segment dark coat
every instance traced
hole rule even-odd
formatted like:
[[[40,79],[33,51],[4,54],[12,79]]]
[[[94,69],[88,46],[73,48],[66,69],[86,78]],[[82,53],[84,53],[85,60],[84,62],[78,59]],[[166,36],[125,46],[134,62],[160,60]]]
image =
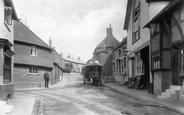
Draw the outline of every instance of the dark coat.
[[[45,80],[49,80],[49,73],[48,72],[44,74],[44,78]]]

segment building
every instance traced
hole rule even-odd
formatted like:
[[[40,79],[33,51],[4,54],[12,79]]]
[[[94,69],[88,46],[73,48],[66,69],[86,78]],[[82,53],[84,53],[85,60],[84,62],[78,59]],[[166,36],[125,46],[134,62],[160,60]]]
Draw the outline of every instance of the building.
[[[159,12],[152,19],[149,23],[147,23],[145,27],[149,27],[151,35],[150,34],[151,40],[151,62],[152,66],[151,67],[152,77],[154,84],[153,90],[155,94],[162,95],[157,97],[160,99],[177,100],[181,100],[184,102],[183,90],[182,89],[180,94],[179,92],[181,88],[184,84],[184,62],[183,64],[184,56],[184,30],[184,25],[183,27],[184,21],[184,1],[182,0],[171,0],[169,3],[169,0],[168,0],[169,4]],[[151,3],[154,1],[147,1]],[[173,93],[172,94],[169,92],[173,91]]]
[[[52,41],[50,37],[49,41],[49,45],[52,50],[52,56],[53,68],[51,72],[51,76],[52,76],[50,80],[51,85],[52,84],[56,84],[58,82],[62,81],[63,74],[62,61],[62,57],[56,52],[55,47],[52,46]]]
[[[52,48],[50,47],[44,42],[34,33],[26,26],[21,22],[20,21],[18,22],[15,21],[14,28],[15,32],[14,36],[15,40],[14,38],[15,55],[16,54],[14,58],[14,77],[13,81],[14,81],[15,88],[20,88],[39,87],[44,87],[44,80],[43,76],[46,71],[48,71],[50,75],[50,83],[52,83],[52,75],[53,65],[52,52]]]
[[[0,0],[0,38],[0,100],[5,101],[8,99],[9,99],[13,98],[14,94],[14,90],[13,77],[14,79],[13,72],[13,62],[14,64],[13,55],[15,54],[14,51],[14,31],[14,27],[13,29],[14,21],[12,20],[16,20],[17,22],[18,18],[14,7],[12,0]]]
[[[148,3],[144,0],[128,0],[127,2],[127,6],[125,19],[124,26],[124,30],[127,30],[127,50],[126,48],[127,53],[127,57],[128,61],[127,62],[128,72],[127,74],[129,78],[129,84],[133,86],[136,89],[145,89],[149,90],[150,86],[151,87],[149,74],[150,72],[149,65],[150,67],[149,60],[150,62],[149,55],[150,33],[148,28],[144,29],[143,28],[149,20],[149,10]]]
[[[110,82],[114,81],[114,78],[111,76],[113,75],[112,68],[112,52],[115,47],[118,47],[116,46],[120,43],[119,42],[113,35],[112,28],[111,29],[111,24],[110,24],[106,31],[107,33],[107,35],[99,45],[98,44],[93,53],[94,56],[92,57],[96,59],[94,60],[96,60],[101,64],[103,65],[103,69],[102,76],[106,78],[105,80],[106,82]]]
[[[127,70],[127,61],[125,49],[127,49],[127,38],[124,38],[118,46],[113,51],[113,75],[115,79],[116,82],[126,83],[124,82],[127,81],[127,74],[126,76]]]
[[[63,65],[64,67],[62,68],[67,68],[68,65],[72,65],[72,70],[70,71],[80,73],[82,70],[82,66],[86,65],[86,62],[85,62],[79,58],[77,59],[69,57],[66,57],[62,56],[63,61]]]

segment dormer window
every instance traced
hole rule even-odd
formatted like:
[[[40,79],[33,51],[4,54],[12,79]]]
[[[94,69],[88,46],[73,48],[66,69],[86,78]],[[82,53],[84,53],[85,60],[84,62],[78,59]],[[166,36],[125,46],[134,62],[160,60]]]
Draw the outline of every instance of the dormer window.
[[[4,20],[6,23],[7,24],[12,25],[12,7],[6,6],[5,5],[4,12]]]
[[[37,56],[37,48],[34,46],[32,46],[31,49],[31,56]]]

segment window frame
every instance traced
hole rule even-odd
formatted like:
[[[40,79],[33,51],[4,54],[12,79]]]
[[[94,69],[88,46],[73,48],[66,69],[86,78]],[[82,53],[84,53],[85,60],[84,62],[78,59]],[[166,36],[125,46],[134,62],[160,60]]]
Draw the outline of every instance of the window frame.
[[[12,12],[12,7],[8,6],[4,6],[4,22],[8,25],[12,25],[12,16],[13,10]],[[7,11],[10,10],[10,14],[9,15],[5,15],[9,12]]]
[[[161,59],[160,54],[160,52],[158,51],[154,52],[151,54],[151,69],[153,70],[157,70],[161,69],[161,62],[160,57]]]
[[[151,23],[150,30],[150,35],[153,36],[154,36],[160,33],[160,24],[158,23],[153,23],[152,25]]]
[[[29,74],[38,74],[38,67],[36,66],[29,66]],[[31,71],[30,72],[30,70],[31,70]]]
[[[4,55],[4,60],[3,73],[3,77],[4,75],[3,79],[3,83],[6,84],[11,83],[11,79],[12,81],[11,76],[12,70],[11,66],[12,62],[11,57],[10,57],[6,55]],[[9,75],[8,73],[9,76],[6,76],[5,72],[6,74],[8,71]]]
[[[31,46],[31,56],[37,56],[38,55],[38,51],[36,50],[39,49],[35,46]]]
[[[183,75],[184,74],[184,49],[181,49],[179,50],[179,74]],[[183,54],[181,55],[181,51],[183,51]],[[181,70],[183,68],[182,73]],[[181,61],[181,58],[183,61]],[[183,55],[183,56],[182,55]],[[182,63],[183,62],[183,63]]]

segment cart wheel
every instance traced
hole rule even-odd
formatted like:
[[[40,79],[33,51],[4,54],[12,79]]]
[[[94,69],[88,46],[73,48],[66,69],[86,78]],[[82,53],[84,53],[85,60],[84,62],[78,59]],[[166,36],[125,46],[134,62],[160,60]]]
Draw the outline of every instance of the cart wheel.
[[[93,78],[90,78],[90,84],[92,87],[93,83]]]
[[[86,84],[86,79],[87,78],[83,77],[83,83]]]

